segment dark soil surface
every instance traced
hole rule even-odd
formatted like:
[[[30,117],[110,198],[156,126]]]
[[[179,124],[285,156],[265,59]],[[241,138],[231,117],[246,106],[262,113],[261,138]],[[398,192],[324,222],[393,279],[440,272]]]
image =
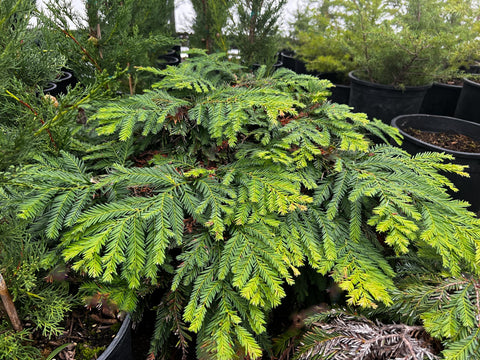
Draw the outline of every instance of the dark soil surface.
[[[438,83],[449,85],[451,85],[462,86],[464,81],[463,82],[463,78],[452,78],[448,79],[440,79],[439,78]]]
[[[465,135],[452,132],[436,132],[424,131],[416,129],[410,128],[406,128],[404,131],[410,135],[420,140],[433,145],[443,148],[459,152],[476,153],[480,153],[480,142],[477,141]]]
[[[110,343],[121,326],[121,322],[115,318],[108,317],[95,309],[89,310],[83,307],[79,307],[72,311],[63,325],[65,332],[56,338],[48,339],[34,333],[34,341],[44,356],[48,356],[53,350],[65,344],[71,344],[61,352],[54,358],[64,360],[88,360],[97,359]],[[27,322],[24,327],[29,327]]]

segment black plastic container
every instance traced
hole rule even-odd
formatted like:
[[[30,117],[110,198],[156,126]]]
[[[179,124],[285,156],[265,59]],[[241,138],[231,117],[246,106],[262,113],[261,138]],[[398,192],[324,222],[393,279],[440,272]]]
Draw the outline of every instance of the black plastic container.
[[[309,73],[306,68],[305,62],[302,61],[295,57],[295,53],[292,51],[285,50],[280,53],[280,60],[283,64],[284,67],[289,69],[297,73],[298,74],[309,74]]]
[[[133,360],[132,348],[131,333],[131,318],[127,315],[122,324],[119,331],[113,340],[103,353],[99,356],[98,360]]]
[[[458,100],[457,105],[455,112],[455,117],[475,122],[480,123],[480,83],[476,82],[466,79],[464,79],[464,83]]]
[[[460,152],[442,148],[422,141],[406,133],[404,130],[408,128],[412,128],[425,131],[438,132],[454,132],[468,136],[477,141],[480,141],[480,124],[451,117],[447,117],[435,115],[417,114],[398,116],[392,120],[391,125],[399,129],[404,138],[402,148],[412,155],[422,152],[444,152],[455,157],[454,163],[470,166],[466,170],[471,176],[468,178],[449,173],[445,175],[455,184],[459,191],[451,194],[454,198],[468,201],[471,205],[470,210],[476,212],[480,211],[480,153],[470,153]]]
[[[349,102],[350,90],[350,86],[346,85],[335,84],[335,87],[330,88],[329,90],[331,91],[332,95],[330,95],[328,99],[333,102],[335,103],[342,104],[348,104]]]
[[[432,87],[427,92],[425,96],[421,107],[419,113],[424,114],[447,116],[453,117],[454,116],[460,94],[462,90],[462,86],[439,83],[433,83]]]
[[[168,66],[176,66],[180,64],[180,58],[175,56],[164,55],[164,56],[159,57],[157,61],[156,62],[156,66],[161,69],[165,69]]]
[[[367,114],[371,118],[376,118],[381,120],[388,125],[394,117],[405,114],[418,114],[427,90],[431,87],[431,84],[423,86],[407,86],[401,89],[388,85],[377,84],[362,80],[356,77],[352,71],[349,74],[351,85],[349,101],[349,105],[353,107],[356,112],[362,112]]]
[[[72,72],[66,70],[62,70],[61,74],[54,81],[54,82],[57,86],[55,90],[52,94],[52,95],[56,96],[60,94],[66,95],[67,93],[68,87],[74,87],[77,81],[73,75]]]

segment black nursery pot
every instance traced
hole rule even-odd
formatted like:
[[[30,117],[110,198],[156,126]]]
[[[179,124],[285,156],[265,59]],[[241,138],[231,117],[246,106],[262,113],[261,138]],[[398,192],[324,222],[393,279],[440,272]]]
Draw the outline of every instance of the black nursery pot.
[[[106,349],[100,356],[97,360],[133,360],[132,348],[131,333],[131,319],[128,314],[122,323],[119,331],[114,339]]]
[[[468,79],[464,79],[463,87],[460,94],[455,112],[455,117],[475,122],[480,124],[480,83],[469,80]]]
[[[470,210],[476,212],[480,211],[480,192],[478,188],[480,183],[480,153],[466,153],[442,148],[422,141],[406,133],[405,129],[411,128],[424,131],[437,132],[453,132],[465,135],[477,141],[480,141],[480,124],[475,123],[455,118],[435,115],[417,114],[398,116],[392,120],[391,125],[399,129],[404,138],[402,148],[412,155],[422,152],[444,152],[455,157],[454,163],[469,166],[466,170],[471,177],[468,178],[449,173],[445,175],[455,184],[459,191],[450,195],[455,198],[468,201],[471,205]]]
[[[63,95],[67,94],[67,90],[68,86],[74,87],[77,81],[73,75],[70,71],[62,70],[61,74],[58,78],[53,81],[57,85],[56,89],[52,95],[56,96],[60,94],[64,94]]]
[[[421,107],[419,113],[454,117],[456,106],[462,90],[462,86],[439,83],[433,83],[432,87],[427,92],[425,96]]]
[[[371,118],[376,118],[381,120],[388,125],[394,117],[404,114],[414,114],[418,113],[426,93],[431,86],[431,84],[423,86],[407,86],[402,89],[387,85],[377,84],[362,80],[356,77],[353,72],[349,72],[349,77],[351,85],[349,100],[349,105],[353,107],[356,112],[362,112],[367,114]]]
[[[162,55],[164,56],[159,57],[157,61],[156,62],[156,66],[161,69],[165,69],[168,66],[176,66],[180,64],[180,58],[175,56],[166,55]]]
[[[348,85],[335,84],[335,86],[329,89],[332,94],[333,95],[330,95],[328,99],[333,102],[335,103],[342,104],[349,104],[350,88],[350,86]]]
[[[280,60],[283,64],[283,68],[284,67],[293,71],[297,73],[298,74],[307,74],[309,73],[306,68],[305,62],[302,61],[295,57],[295,53],[292,51],[283,50],[285,51],[280,52]]]

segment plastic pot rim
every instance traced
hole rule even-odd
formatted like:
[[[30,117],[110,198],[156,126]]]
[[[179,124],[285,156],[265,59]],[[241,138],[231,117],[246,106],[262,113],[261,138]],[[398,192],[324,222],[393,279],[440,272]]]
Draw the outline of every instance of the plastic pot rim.
[[[462,85],[449,84],[435,81],[432,85],[434,85],[438,87],[447,88],[462,88]]]
[[[466,123],[479,128],[480,130],[480,124],[478,123],[452,117],[438,115],[420,114],[406,114],[395,117],[391,121],[391,126],[397,128],[404,138],[407,138],[415,144],[419,144],[428,149],[431,149],[438,152],[442,152],[453,155],[459,158],[467,158],[480,159],[480,152],[476,153],[466,152],[462,152],[449,149],[443,148],[421,140],[410,135],[403,130],[398,123],[405,118],[417,118],[421,117],[428,118],[439,118],[452,120],[455,122]],[[469,135],[459,132],[464,135]]]
[[[130,315],[127,314],[127,315],[123,321],[121,326],[118,332],[113,340],[105,350],[98,358],[98,360],[106,360],[111,355],[118,345],[124,338],[127,334],[126,334],[130,329],[131,323],[131,319]]]
[[[422,92],[428,90],[432,85],[431,83],[423,85],[415,86],[405,86],[401,87],[392,85],[381,84],[372,82],[366,80],[362,80],[354,75],[359,72],[359,70],[349,71],[348,76],[352,83],[357,83],[361,85],[380,89],[391,90],[402,92],[408,91],[411,92]]]
[[[464,84],[465,84],[469,85],[473,87],[477,87],[480,88],[480,82],[473,81],[466,78],[463,78]]]

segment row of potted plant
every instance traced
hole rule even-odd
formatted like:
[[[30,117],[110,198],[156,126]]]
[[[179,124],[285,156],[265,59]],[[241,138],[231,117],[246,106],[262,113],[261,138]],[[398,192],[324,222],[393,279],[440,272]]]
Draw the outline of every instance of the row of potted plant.
[[[298,15],[295,37],[293,45],[299,57],[307,62],[307,69],[321,73],[332,73],[343,74],[343,78],[351,83],[351,90],[349,102],[357,111],[367,112],[370,116],[379,118],[389,123],[392,118],[402,113],[419,113],[423,99],[433,82],[447,82],[453,79],[462,79],[460,68],[469,68],[478,58],[478,3],[469,0],[461,1],[409,0],[397,2],[361,0],[349,1],[321,1],[308,9],[308,13]],[[423,109],[438,114],[438,110],[428,103]],[[436,94],[430,95],[438,99],[439,87],[435,87]],[[444,106],[442,102],[435,103]]]
[[[478,59],[478,4],[470,1],[437,1],[425,0],[405,1],[393,4],[389,2],[359,1],[325,1],[316,4],[305,13],[297,15],[297,21],[294,48],[298,51],[297,56],[306,61],[307,68],[324,78],[335,74],[342,74],[350,83],[348,96],[343,97],[343,101],[373,118],[378,118],[389,124],[391,120],[402,114],[425,114],[455,117],[480,123],[480,115],[477,104],[480,99],[479,86],[474,80],[475,59]],[[468,126],[459,121],[435,116],[414,115],[403,117],[402,124],[407,122],[413,128],[440,132],[457,131],[474,139],[478,139],[475,123]],[[461,189],[459,197],[474,204],[472,208],[478,211],[478,201],[474,190],[477,182],[478,162],[474,153],[452,152],[461,164],[469,164],[471,180],[454,179]],[[418,144],[405,146],[414,154],[420,151],[430,151],[434,148]],[[413,141],[412,136],[403,131],[406,126],[400,126],[402,133],[406,138],[406,143]],[[395,125],[401,124],[397,117]]]

